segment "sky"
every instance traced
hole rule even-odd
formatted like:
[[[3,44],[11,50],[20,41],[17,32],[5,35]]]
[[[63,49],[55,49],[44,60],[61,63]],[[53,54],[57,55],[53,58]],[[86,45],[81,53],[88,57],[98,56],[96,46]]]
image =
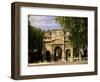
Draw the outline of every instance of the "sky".
[[[56,29],[61,29],[60,25],[56,22],[55,18],[57,17],[53,16],[42,16],[34,15],[30,15],[28,20],[30,21],[31,26],[32,26],[36,28],[41,28],[43,30],[47,30],[45,31],[49,30]]]

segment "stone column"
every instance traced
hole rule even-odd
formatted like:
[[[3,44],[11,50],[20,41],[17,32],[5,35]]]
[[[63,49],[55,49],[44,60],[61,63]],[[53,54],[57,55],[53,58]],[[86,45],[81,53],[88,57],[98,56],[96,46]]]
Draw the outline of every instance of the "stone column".
[[[54,62],[54,46],[52,44],[52,62]]]
[[[64,46],[62,46],[62,61],[65,61],[65,57],[64,50]]]

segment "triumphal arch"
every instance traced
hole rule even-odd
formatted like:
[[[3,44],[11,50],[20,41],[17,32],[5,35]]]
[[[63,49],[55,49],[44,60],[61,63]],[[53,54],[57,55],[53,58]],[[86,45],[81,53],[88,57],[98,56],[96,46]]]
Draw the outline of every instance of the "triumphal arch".
[[[68,39],[69,33],[70,32],[65,32],[64,30],[60,29],[55,29],[51,30],[44,32],[43,43],[43,50],[42,50],[45,55],[47,51],[49,52],[52,58],[52,61],[73,61],[73,48],[70,44],[70,40]]]

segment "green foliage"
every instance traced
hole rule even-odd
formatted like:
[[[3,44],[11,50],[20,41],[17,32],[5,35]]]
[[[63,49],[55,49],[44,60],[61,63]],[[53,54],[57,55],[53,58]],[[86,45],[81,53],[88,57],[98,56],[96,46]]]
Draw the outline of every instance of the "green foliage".
[[[86,48],[87,46],[87,36],[88,38],[87,33],[88,28],[87,25],[87,20],[88,22],[87,18],[85,18],[79,17],[81,18],[77,17],[62,17],[58,16],[57,18],[56,16],[56,20],[61,26],[64,30],[69,32],[69,39],[71,44],[76,50],[82,48]]]
[[[41,51],[43,43],[43,31],[40,29],[33,27],[30,26],[32,25],[28,25],[28,39],[29,49],[32,50],[36,50]]]

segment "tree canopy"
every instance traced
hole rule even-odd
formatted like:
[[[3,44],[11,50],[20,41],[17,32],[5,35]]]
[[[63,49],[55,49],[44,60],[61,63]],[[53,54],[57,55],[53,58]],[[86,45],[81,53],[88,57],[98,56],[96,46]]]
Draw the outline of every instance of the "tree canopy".
[[[64,30],[65,31],[69,32],[69,37],[68,37],[70,41],[70,43],[73,47],[78,49],[81,48],[86,48],[87,46],[87,42],[88,44],[87,40],[88,34],[87,36],[88,32],[87,34],[88,29],[87,25],[88,27],[87,23],[88,25],[87,21],[88,22],[87,18],[79,17],[62,17],[58,16],[57,18],[56,16],[56,20],[61,26]]]
[[[43,40],[43,31],[41,29],[33,27],[30,25],[28,27],[28,39],[29,49],[35,50],[34,49],[38,50],[42,48]]]
[[[33,27],[29,24],[28,25],[28,51],[29,49],[28,54],[28,62],[31,63],[39,63],[37,62],[42,61],[42,53],[43,39],[43,31],[41,29]]]

